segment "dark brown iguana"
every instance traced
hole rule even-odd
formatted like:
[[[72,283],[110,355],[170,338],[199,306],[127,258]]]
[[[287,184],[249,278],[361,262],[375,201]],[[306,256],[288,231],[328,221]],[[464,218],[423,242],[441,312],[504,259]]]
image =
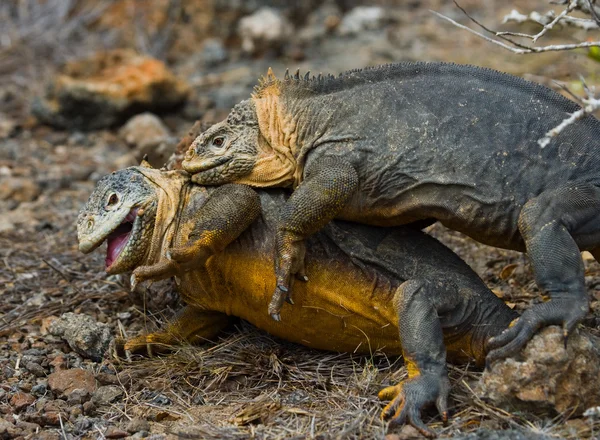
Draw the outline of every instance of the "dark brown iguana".
[[[183,172],[169,172],[133,166],[102,178],[78,217],[79,250],[88,253],[107,240],[106,272],[119,273],[133,270],[138,281],[176,276],[182,298],[187,305],[177,320],[164,331],[130,340],[125,348],[135,351],[147,349],[147,344],[170,345],[182,340],[211,339],[236,315],[278,337],[318,349],[367,353],[381,351],[393,355],[403,353],[410,379],[380,391],[380,398],[391,400],[381,415],[398,423],[408,421],[429,437],[434,433],[421,422],[420,411],[426,404],[435,403],[443,419],[447,417],[446,401],[449,389],[445,360],[484,362],[488,338],[500,333],[517,315],[495,296],[460,258],[434,239],[410,227],[378,228],[339,221],[333,222],[307,240],[306,264],[312,281],[298,286],[295,292],[296,311],[283,310],[285,320],[276,323],[264,312],[276,283],[271,274],[277,219],[287,197],[281,190],[260,191],[260,200],[253,190],[243,185],[225,185],[214,189],[191,184]],[[188,272],[166,257],[169,247],[171,253],[189,262]],[[251,226],[241,233],[258,216]]]
[[[526,311],[516,325],[494,340],[488,360],[506,356],[522,347],[540,327],[552,324],[563,325],[565,339],[590,308],[580,250],[590,250],[597,260],[600,254],[600,121],[589,115],[572,124],[542,149],[537,141],[579,107],[575,103],[541,85],[489,69],[451,64],[418,62],[397,64],[347,72],[339,77],[300,78],[298,74],[277,81],[271,71],[250,99],[235,106],[228,118],[200,135],[192,144],[182,165],[198,184],[215,185],[234,181],[259,187],[288,186],[296,189],[282,210],[275,265],[277,285],[269,311],[276,320],[294,274],[304,280],[302,264],[303,240],[335,218],[388,227],[431,218],[489,245],[524,251],[529,255],[537,283],[549,300]]]

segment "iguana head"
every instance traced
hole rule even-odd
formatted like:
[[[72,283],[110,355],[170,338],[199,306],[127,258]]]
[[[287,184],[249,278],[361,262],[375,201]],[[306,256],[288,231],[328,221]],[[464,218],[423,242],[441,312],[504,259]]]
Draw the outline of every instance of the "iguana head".
[[[102,178],[78,215],[77,227],[79,246],[79,250],[84,253],[89,253],[107,241],[107,253],[105,263],[107,273],[120,273],[131,269],[137,266],[146,254],[150,243],[155,221],[158,196],[155,189],[149,181],[134,168],[128,168],[113,173]]]
[[[183,169],[193,175],[192,180],[196,183],[204,185],[218,185],[231,182],[237,182],[252,172],[259,158],[259,144],[260,132],[254,105],[250,99],[236,105],[225,120],[211,127],[195,139],[188,150],[182,164]]]
[[[154,169],[143,163],[144,166],[132,167],[114,172],[100,179],[88,200],[79,213],[77,227],[79,250],[84,253],[91,252],[107,241],[107,253],[104,267],[108,273],[113,274],[129,271],[146,262],[151,257],[156,259],[162,250],[166,229],[171,225],[176,214],[180,190],[186,179],[180,172],[164,172]]]

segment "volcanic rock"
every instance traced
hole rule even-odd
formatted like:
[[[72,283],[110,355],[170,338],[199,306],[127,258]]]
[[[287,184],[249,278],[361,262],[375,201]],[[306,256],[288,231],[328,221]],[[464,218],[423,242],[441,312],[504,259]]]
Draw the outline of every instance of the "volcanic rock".
[[[569,337],[566,350],[562,330],[555,325],[544,329],[534,336],[517,358],[509,358],[496,362],[489,371],[485,372],[478,386],[477,394],[494,405],[511,411],[520,410],[531,412],[555,414],[559,413],[579,417],[588,408],[600,405],[600,339],[583,331],[575,332]]]
[[[186,99],[188,92],[188,86],[169,71],[163,62],[150,57],[139,55],[130,50],[116,50],[107,52],[100,52],[89,58],[67,63],[62,72],[55,77],[48,86],[44,97],[36,99],[31,110],[40,121],[59,128],[90,130],[108,127],[120,123],[134,114],[146,111],[166,111],[181,105]]]
[[[60,337],[67,341],[70,347],[82,356],[89,358],[95,361],[100,361],[108,348],[110,343],[113,338],[109,327],[105,324],[96,322],[93,318],[87,315],[71,313],[66,313],[51,323],[48,330],[50,334]]]

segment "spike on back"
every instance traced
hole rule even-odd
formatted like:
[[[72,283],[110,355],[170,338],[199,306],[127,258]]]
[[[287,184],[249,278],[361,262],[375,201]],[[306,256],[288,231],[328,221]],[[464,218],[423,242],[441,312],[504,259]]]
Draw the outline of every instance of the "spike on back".
[[[254,90],[252,94],[252,98],[259,98],[271,95],[279,95],[281,81],[277,79],[271,67],[269,67],[266,76],[262,76],[259,80],[258,85],[254,87]]]
[[[155,168],[149,163],[147,154],[144,154],[139,166],[143,168],[147,168],[152,169]]]

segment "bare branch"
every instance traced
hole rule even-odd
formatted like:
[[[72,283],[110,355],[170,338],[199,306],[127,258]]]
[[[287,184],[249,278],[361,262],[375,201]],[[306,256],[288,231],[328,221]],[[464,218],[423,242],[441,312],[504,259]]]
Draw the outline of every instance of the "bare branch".
[[[597,10],[592,3],[592,0],[587,0],[588,5],[590,12],[590,14],[593,18],[598,26],[600,27],[600,12],[597,11]]]
[[[513,9],[511,12],[504,17],[502,23],[514,22],[519,24],[529,22],[542,25],[545,30],[552,21],[557,19],[557,18],[552,10],[543,15],[535,11],[531,12],[529,15],[522,14]],[[582,29],[586,31],[600,29],[600,25],[595,20],[569,16],[570,15],[564,15],[560,20],[560,24]],[[507,34],[534,39],[534,35],[518,33],[505,33]]]
[[[485,28],[489,32],[500,38],[504,37],[503,40],[508,41],[516,47],[511,46],[498,40],[489,37],[466,26],[461,24],[450,18],[431,9],[430,12],[460,28],[465,30],[489,42],[504,48],[516,54],[523,54],[570,50],[579,48],[600,47],[600,41],[590,41],[570,44],[554,45],[541,46],[539,47],[525,45],[506,38],[507,33],[491,31]]]
[[[567,8],[560,13],[556,18],[549,23],[545,25],[541,31],[532,38],[532,41],[535,43],[541,37],[550,30],[562,19],[569,13],[576,8],[577,4],[577,0],[572,0],[569,4]]]
[[[464,15],[470,19],[475,24],[487,32],[496,36],[503,40],[507,41],[517,47],[520,47],[527,50],[527,46],[523,45],[516,41],[512,39],[507,37],[506,35],[502,35],[503,33],[495,31],[487,27],[483,24],[478,21],[473,17],[455,0],[453,0],[456,7],[462,11]]]
[[[542,149],[550,143],[550,142],[570,125],[599,109],[600,109],[600,99],[591,97],[582,99],[585,106],[572,114],[558,125],[548,132],[547,132],[545,136],[538,140],[538,143]]]

